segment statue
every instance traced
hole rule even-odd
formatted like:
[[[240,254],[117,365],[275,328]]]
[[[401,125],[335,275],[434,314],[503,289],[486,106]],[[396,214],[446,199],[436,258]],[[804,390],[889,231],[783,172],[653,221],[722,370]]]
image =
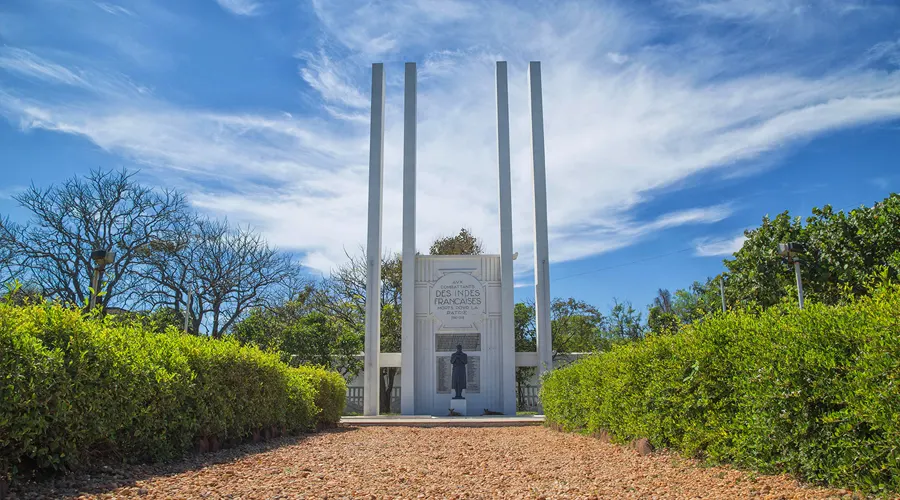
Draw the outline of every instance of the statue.
[[[451,379],[451,387],[456,393],[453,399],[464,399],[461,394],[461,391],[466,388],[466,371],[465,366],[467,363],[467,355],[462,352],[462,346],[457,344],[457,351],[451,355],[450,362],[452,366]]]

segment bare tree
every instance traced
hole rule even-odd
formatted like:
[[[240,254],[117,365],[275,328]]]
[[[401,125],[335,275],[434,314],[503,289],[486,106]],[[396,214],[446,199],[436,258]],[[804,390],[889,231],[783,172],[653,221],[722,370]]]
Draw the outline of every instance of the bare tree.
[[[365,304],[367,277],[365,253],[361,248],[359,255],[346,254],[348,262],[334,271],[329,279],[324,282],[320,293],[319,304],[325,313],[343,321],[349,329],[363,337],[365,329]],[[381,338],[380,347],[382,352],[399,352],[401,348],[401,310],[402,268],[400,256],[395,254],[389,257],[382,257],[381,312]],[[390,412],[390,403],[391,395],[398,371],[397,367],[385,367],[380,369],[380,408],[382,413]]]
[[[360,248],[357,255],[347,254],[348,263],[333,272],[331,276],[323,285],[320,303],[325,313],[341,319],[354,331],[363,337],[365,330],[365,305],[367,278],[367,266],[364,249]],[[382,257],[381,284],[381,338],[380,347],[382,352],[401,352],[402,263],[399,253]],[[482,253],[482,246],[478,238],[466,229],[462,229],[457,235],[436,239],[430,247],[431,255],[473,255]],[[380,412],[385,413],[390,412],[391,395],[399,369],[395,367],[385,367],[380,369]]]
[[[654,307],[658,307],[664,313],[673,313],[672,300],[672,295],[668,289],[664,289],[660,288],[657,293],[657,295],[654,299],[652,305]]]
[[[140,299],[155,308],[163,305],[179,311],[186,308],[194,333],[203,330],[216,339],[233,326],[235,322],[251,309],[282,302],[302,287],[297,267],[292,261],[291,256],[269,246],[262,236],[248,228],[230,228],[227,222],[196,218],[188,233],[179,235],[177,239],[154,242],[146,247],[144,253],[145,265],[140,274],[144,281]],[[187,308],[188,294],[192,294],[191,307]]]
[[[84,178],[74,177],[59,185],[41,189],[33,186],[13,198],[32,215],[30,220],[22,225],[0,218],[0,241],[9,261],[8,267],[15,278],[37,284],[45,296],[80,305],[86,304],[90,296],[91,277],[95,267],[90,253],[97,248],[116,252],[115,260],[106,267],[105,281],[101,286],[104,296],[103,305],[104,309],[135,285],[130,272],[140,264],[140,250],[152,241],[172,239],[180,223],[188,217],[187,204],[182,194],[171,190],[159,192],[135,183],[134,174],[124,170],[117,172],[93,171]]]
[[[4,236],[5,232],[0,232],[0,284],[12,281],[13,277],[13,254],[11,242],[8,242]],[[10,223],[7,218],[0,220],[0,227],[8,227]]]

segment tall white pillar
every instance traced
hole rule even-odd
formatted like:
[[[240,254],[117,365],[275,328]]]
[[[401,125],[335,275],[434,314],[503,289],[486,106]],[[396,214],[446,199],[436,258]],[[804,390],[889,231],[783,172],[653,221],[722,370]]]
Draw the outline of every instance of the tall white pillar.
[[[415,375],[414,364],[415,342],[415,303],[416,215],[416,124],[417,114],[416,110],[417,76],[415,63],[405,63],[404,121],[403,182],[402,276],[401,365],[401,413],[405,415],[415,414]]]
[[[535,286],[536,330],[538,358],[538,372],[539,376],[552,369],[551,303],[549,284],[548,233],[546,189],[545,152],[542,100],[541,71],[540,62],[531,61],[528,75],[532,129],[533,173],[535,232],[534,254],[535,258]]]
[[[385,83],[384,67],[382,63],[374,63],[372,67],[372,82],[369,173],[367,260],[364,375],[364,416],[374,416],[379,414],[380,371],[379,367],[380,345],[381,289],[381,263],[383,174]]]
[[[514,303],[512,244],[512,212],[511,189],[510,146],[508,84],[507,62],[499,60],[496,65],[497,119],[498,143],[499,187],[501,285],[501,326],[502,338],[501,369],[502,411],[508,415],[515,415],[516,411]]]

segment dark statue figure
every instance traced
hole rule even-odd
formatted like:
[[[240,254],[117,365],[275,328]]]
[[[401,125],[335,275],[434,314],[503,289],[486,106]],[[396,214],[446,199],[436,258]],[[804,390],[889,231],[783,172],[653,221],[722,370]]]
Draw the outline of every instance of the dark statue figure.
[[[452,366],[451,379],[451,388],[456,391],[453,399],[464,399],[461,394],[461,391],[466,388],[466,374],[467,354],[463,353],[461,345],[457,345],[457,351],[451,355],[450,362]]]

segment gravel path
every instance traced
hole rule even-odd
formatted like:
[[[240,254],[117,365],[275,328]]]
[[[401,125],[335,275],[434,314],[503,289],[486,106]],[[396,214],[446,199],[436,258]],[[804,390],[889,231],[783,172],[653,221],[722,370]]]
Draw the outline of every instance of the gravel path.
[[[801,486],[786,476],[758,476],[725,468],[702,467],[671,454],[659,453],[644,457],[629,449],[584,436],[557,432],[543,427],[461,428],[362,427],[325,432],[300,439],[286,438],[267,445],[252,445],[199,457],[178,464],[128,467],[68,480],[33,485],[13,498],[61,497],[81,494],[81,498],[301,498],[305,497],[424,498],[764,498],[849,498],[846,492]]]

